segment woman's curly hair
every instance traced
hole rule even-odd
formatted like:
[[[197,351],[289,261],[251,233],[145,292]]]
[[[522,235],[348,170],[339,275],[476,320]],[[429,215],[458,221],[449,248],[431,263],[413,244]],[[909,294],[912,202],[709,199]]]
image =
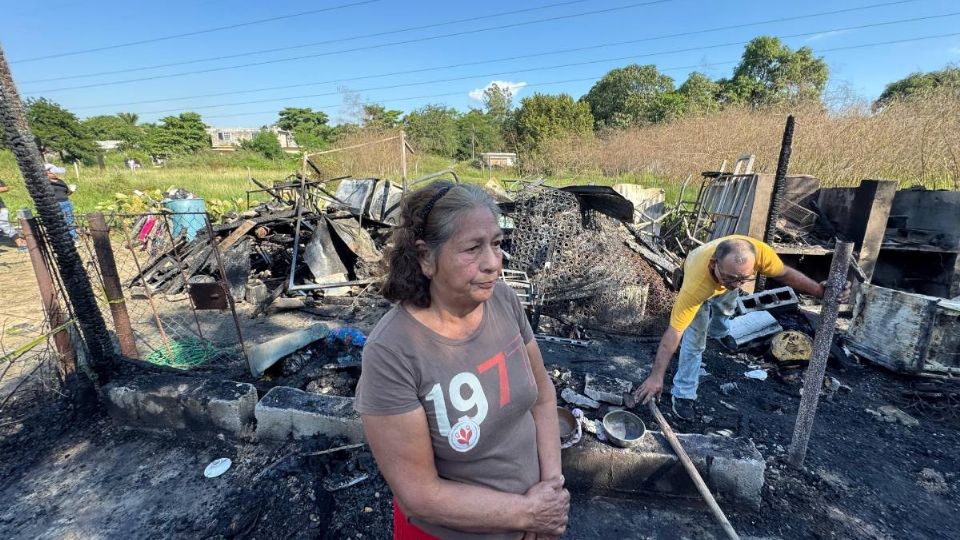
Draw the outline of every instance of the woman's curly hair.
[[[429,289],[430,281],[422,272],[416,241],[423,240],[431,254],[436,255],[442,245],[455,234],[461,216],[478,206],[487,207],[496,218],[501,214],[493,198],[477,185],[439,181],[406,195],[400,203],[400,224],[394,228],[384,257],[387,266],[385,279],[381,285],[381,291],[384,297],[393,302],[408,302],[420,308],[430,307],[431,302]]]

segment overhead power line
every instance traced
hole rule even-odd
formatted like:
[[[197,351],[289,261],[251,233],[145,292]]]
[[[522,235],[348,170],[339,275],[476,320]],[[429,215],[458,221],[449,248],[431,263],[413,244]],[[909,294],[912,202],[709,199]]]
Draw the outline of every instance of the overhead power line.
[[[337,10],[379,2],[383,0],[361,0],[355,2],[280,16],[239,23],[223,26],[135,41],[115,44],[80,50],[64,52],[12,61],[8,62],[12,64],[25,63],[85,54],[128,47],[145,44],[176,39],[226,30],[250,26]]]
[[[685,48],[635,54],[584,61],[494,72],[398,84],[387,85],[355,90],[361,92],[403,88],[414,86],[452,82],[484,77],[493,77],[548,70],[638,59],[648,57],[746,45],[750,40],[745,40]],[[782,40],[831,32],[840,32],[912,22],[934,18],[941,18],[960,15],[960,11],[953,13],[922,17],[819,30],[807,32],[776,36]],[[338,91],[311,94],[216,104],[191,107],[191,111],[232,106],[276,102],[297,99],[303,99],[337,95]],[[181,108],[145,111],[141,114],[160,114],[182,110]],[[342,80],[332,82],[346,82]],[[495,61],[484,61],[490,63]]]
[[[288,62],[360,51],[376,49],[466,35],[518,27],[547,22],[551,22],[613,12],[671,2],[673,0],[654,0],[645,2],[636,3],[610,8],[589,11],[534,20],[437,35],[372,45],[357,47],[307,55],[213,68],[136,78],[102,83],[97,83],[33,91],[29,93],[36,94],[117,85],[145,81],[224,71],[229,70]]]
[[[572,0],[517,10],[496,13],[423,25],[357,35],[290,46],[272,48],[212,57],[172,62],[147,66],[134,67],[115,70],[56,77],[51,78],[20,81],[20,85],[44,82],[49,82],[118,74],[214,61],[237,58],[316,46],[390,35],[489,19],[514,15],[564,6],[583,3],[590,0]]]
[[[354,90],[357,92],[365,92],[403,88],[415,86],[453,82],[479,78],[494,77],[549,70],[639,59],[662,55],[675,54],[744,45],[748,44],[749,40],[739,41],[645,53],[552,65],[493,72],[389,85]],[[338,91],[273,98],[190,107],[192,111],[233,106],[275,102],[338,95]],[[801,37],[831,32],[839,32],[857,29],[867,26],[877,26],[896,23],[890,22],[839,28],[777,36],[782,39]],[[160,114],[179,111],[183,108],[145,111],[141,114]],[[959,11],[952,15],[960,15]]]
[[[888,6],[918,0],[901,0],[894,2],[889,2],[858,7],[787,17],[681,32],[622,41],[610,42],[589,46],[555,50],[531,54],[452,64],[431,67],[329,80],[274,86],[245,90],[237,90],[160,99],[135,101],[76,107],[72,110],[78,110],[158,103],[162,102],[204,98],[297,88],[378,78],[427,72],[524,59],[591,50],[688,36],[761,25],[794,21],[802,19],[834,15],[849,12]],[[921,17],[911,20],[923,20],[930,17]]]
[[[814,50],[815,54],[848,50],[860,49],[880,46],[901,44],[927,40],[960,36],[960,32],[947,33],[861,44]],[[684,66],[661,68],[663,72],[711,66],[730,65],[738,63],[740,58],[728,61],[704,63]],[[596,76],[529,84],[525,88],[598,80],[602,75]],[[460,91],[450,93],[387,99],[381,101],[385,103],[441,97],[458,96],[464,93]],[[223,118],[270,114],[275,114],[277,110],[261,111],[206,116],[205,118]],[[340,103],[314,107],[321,110],[339,107]],[[814,33],[799,35],[810,35]]]
[[[383,100],[382,103],[392,103],[422,99],[431,99],[445,97],[459,96],[463,95],[463,91],[445,93],[402,97]],[[597,80],[597,76],[586,77],[529,84],[523,88],[539,87]],[[698,67],[717,66],[737,63],[739,60],[732,61],[703,63],[665,68],[660,70],[664,72],[696,68]],[[204,118],[225,118],[267,114],[276,114],[277,110],[270,110],[266,111],[248,112],[204,116]],[[343,104],[332,104],[313,107],[318,110],[327,110],[340,107]]]

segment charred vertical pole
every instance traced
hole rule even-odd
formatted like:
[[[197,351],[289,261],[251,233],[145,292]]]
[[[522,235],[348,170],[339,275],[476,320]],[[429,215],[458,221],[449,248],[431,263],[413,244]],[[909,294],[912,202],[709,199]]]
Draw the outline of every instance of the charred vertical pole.
[[[54,283],[51,270],[44,255],[43,237],[39,232],[39,225],[28,209],[20,209],[17,213],[36,278],[43,308],[51,328],[57,328],[63,325],[67,319],[67,314],[62,310]],[[63,379],[69,386],[76,371],[76,355],[67,330],[64,329],[54,334],[54,343],[60,356],[60,368]]]
[[[792,440],[788,452],[788,462],[795,467],[801,467],[805,458],[823,382],[828,358],[833,339],[839,306],[839,296],[844,287],[853,249],[853,242],[838,242],[834,253],[826,286],[820,319],[814,340],[811,358],[804,379],[801,402],[799,407]]]
[[[109,231],[102,213],[98,212],[89,215],[88,219],[98,264],[100,268],[105,292],[108,300],[121,353],[128,358],[139,358],[134,335],[125,300],[109,236]]]
[[[401,164],[401,173],[402,187],[405,194],[407,187],[407,162],[406,155],[407,151],[406,144],[407,146],[406,140],[405,131],[401,130],[400,134]]]
[[[7,145],[15,155],[26,186],[44,227],[69,299],[76,314],[82,334],[89,351],[91,366],[94,371],[103,375],[114,359],[114,353],[107,329],[96,302],[89,280],[66,223],[43,167],[43,158],[27,123],[22,102],[15,87],[9,67],[2,49],[0,49],[0,120]]]
[[[769,244],[773,242],[781,208],[781,200],[784,194],[789,161],[791,155],[795,120],[793,115],[789,115],[787,119],[783,134],[780,153],[776,170],[773,189],[763,241]],[[765,289],[765,277],[760,276],[757,281],[755,290],[759,292]]]

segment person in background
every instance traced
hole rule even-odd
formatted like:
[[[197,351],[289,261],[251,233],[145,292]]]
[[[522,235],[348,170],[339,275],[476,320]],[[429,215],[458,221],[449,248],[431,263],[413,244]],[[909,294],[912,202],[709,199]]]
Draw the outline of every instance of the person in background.
[[[77,233],[74,224],[74,209],[69,197],[73,190],[58,176],[66,173],[65,169],[50,163],[46,163],[44,168],[53,188],[56,200],[59,204],[72,238],[75,242],[77,239]]]
[[[735,312],[737,296],[741,287],[756,280],[758,274],[775,279],[799,292],[822,298],[825,292],[825,282],[818,283],[797,270],[785,265],[771,246],[757,239],[740,235],[730,235],[709,242],[691,251],[684,262],[684,278],[670,317],[670,323],[660,342],[651,372],[634,394],[637,401],[644,402],[659,396],[662,392],[665,373],[678,346],[680,350],[678,367],[674,377],[671,392],[672,411],[676,417],[687,420],[693,419],[703,353],[709,336],[729,350],[736,350],[736,344],[730,335],[729,320]],[[849,293],[849,282],[839,301],[844,302]]]
[[[26,251],[26,242],[15,228],[10,220],[9,211],[3,201],[2,197],[0,197],[0,232],[14,241],[18,251]],[[0,180],[0,194],[5,193],[9,191],[9,187],[5,184],[3,180]]]
[[[354,405],[361,416],[366,439],[383,475],[394,494],[394,538],[490,539],[557,538],[566,530],[570,495],[563,487],[555,389],[545,369],[538,346],[517,295],[500,279],[502,260],[498,207],[486,192],[474,185],[437,182],[406,196],[401,203],[401,223],[394,229],[387,257],[388,272],[381,289],[384,296],[397,304],[377,323],[363,350],[362,368]]]

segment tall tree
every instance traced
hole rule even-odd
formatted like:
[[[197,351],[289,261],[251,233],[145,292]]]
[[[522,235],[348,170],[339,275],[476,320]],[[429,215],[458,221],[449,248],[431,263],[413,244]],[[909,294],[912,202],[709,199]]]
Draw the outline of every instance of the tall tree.
[[[674,89],[673,79],[660,73],[654,65],[644,65],[632,64],[625,67],[612,70],[597,82],[581,100],[589,104],[597,128],[608,127],[620,127],[657,122],[670,115],[668,110],[676,104],[676,98],[663,99],[663,94],[672,93]]]
[[[550,95],[536,93],[532,96],[522,99],[515,115],[515,130],[521,150],[531,152],[539,150],[544,142],[550,139],[573,135],[585,135],[591,133],[594,120],[588,103],[584,101],[576,102],[568,94]]]
[[[121,112],[115,115],[126,123],[131,126],[135,126],[137,123],[139,118],[138,114],[129,112]]]
[[[721,90],[720,84],[712,80],[704,74],[697,72],[692,72],[684,83],[679,87],[678,92],[685,100],[685,111],[697,114],[717,111],[719,108],[718,98]]]
[[[483,102],[485,111],[494,125],[502,132],[506,128],[513,107],[512,105],[513,93],[509,87],[500,87],[497,83],[492,83],[489,87],[484,90]]]
[[[268,129],[263,129],[254,135],[251,139],[241,141],[240,147],[246,150],[250,150],[258,153],[269,159],[277,160],[284,156],[284,152],[276,134]]]
[[[794,51],[784,44],[777,37],[761,36],[750,41],[746,46],[740,62],[735,68],[732,79],[721,81],[723,88],[722,94],[724,101],[758,106],[787,101],[796,101],[821,100],[829,75],[828,67],[823,59],[815,57],[810,47],[803,47]]]
[[[186,112],[179,115],[162,118],[159,125],[149,130],[145,144],[147,149],[151,154],[161,156],[181,155],[196,152],[210,146],[210,139],[206,130],[207,126],[202,120],[200,114],[192,112]]]
[[[386,130],[393,129],[399,126],[401,121],[402,111],[396,110],[388,110],[383,105],[377,104],[363,104],[362,127],[377,130]]]
[[[427,105],[408,114],[404,121],[405,127],[413,143],[423,152],[448,157],[454,157],[459,144],[457,119],[459,115],[455,109],[439,105]]]
[[[331,138],[331,129],[327,124],[329,119],[327,114],[321,111],[315,111],[311,108],[296,108],[288,107],[280,111],[278,120],[275,125],[281,129],[293,133],[294,138],[300,147],[308,149],[315,149],[324,147]]]
[[[28,121],[38,146],[43,153],[58,153],[61,159],[65,161],[92,161],[98,153],[97,145],[74,114],[63,108],[58,104],[43,98],[28,100],[26,104]]]
[[[888,84],[873,105],[874,110],[879,110],[895,100],[906,98],[942,88],[960,88],[960,67],[948,67],[942,70],[923,73],[914,73],[904,78]]]
[[[487,152],[503,150],[502,126],[498,125],[493,117],[478,110],[473,109],[458,118],[457,124],[459,135],[459,144],[456,154],[457,159],[472,159],[482,153]]]
[[[144,135],[144,131],[142,127],[130,123],[119,115],[128,113],[120,113],[116,115],[103,115],[95,116],[85,119],[82,123],[83,127],[91,137],[98,141],[107,140],[114,140],[121,141],[126,147],[136,147],[142,142]]]

